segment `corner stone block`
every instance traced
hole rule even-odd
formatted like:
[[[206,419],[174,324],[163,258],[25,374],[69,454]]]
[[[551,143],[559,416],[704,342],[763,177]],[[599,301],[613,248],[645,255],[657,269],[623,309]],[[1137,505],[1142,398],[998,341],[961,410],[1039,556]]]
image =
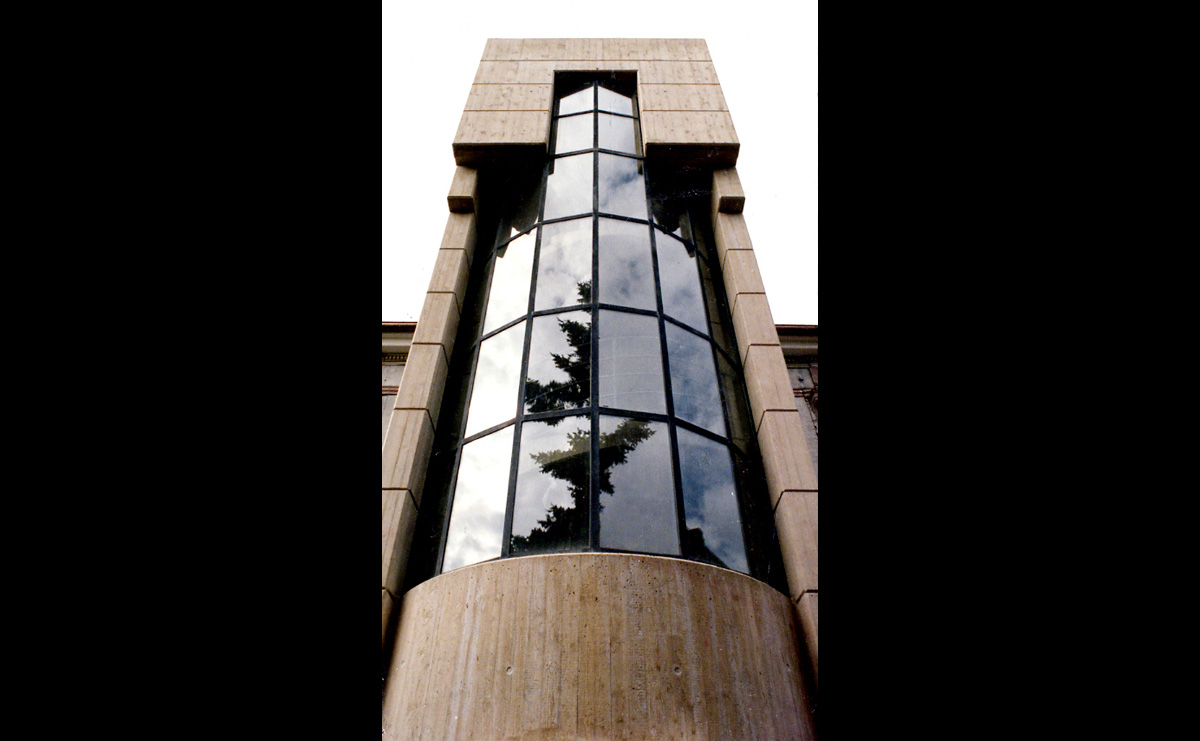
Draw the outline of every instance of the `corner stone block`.
[[[447,197],[449,209],[452,213],[474,213],[478,191],[478,171],[473,168],[458,166],[452,181],[451,187]]]
[[[794,407],[786,411],[764,411],[758,431],[758,440],[762,456],[771,502],[776,505],[785,491],[816,491],[818,487],[817,475],[813,469],[805,435],[802,425],[806,423],[798,410]]]
[[[742,294],[734,296],[732,312],[739,353],[743,364],[747,361],[747,354],[750,347],[756,345],[779,346],[779,338],[765,293],[763,294]]]
[[[800,627],[801,638],[807,650],[812,667],[815,681],[817,679],[818,667],[818,592],[806,592],[794,604]]]
[[[419,504],[425,476],[431,452],[434,432],[427,413],[423,410],[398,410],[393,412],[387,435],[383,443],[381,488],[390,489],[409,489]]]
[[[440,407],[448,371],[447,363],[440,348],[435,345],[414,345],[410,350],[393,409],[400,410],[423,410],[427,412],[435,430],[438,423]]]
[[[470,263],[465,250],[453,249],[439,250],[428,289],[427,293],[446,293],[454,296],[456,309],[461,313],[461,309],[465,296],[466,287],[469,274]]]
[[[745,202],[745,195],[735,168],[729,168],[714,171],[712,196],[714,200],[714,210],[721,213],[736,214],[742,213]]]
[[[714,235],[720,264],[724,266],[729,251],[736,250],[752,250],[753,246],[742,214],[725,214],[718,211],[713,213]]]
[[[775,519],[783,561],[792,600],[797,600],[803,593],[818,590],[818,508],[816,492],[794,492],[788,491],[781,499],[775,511]]]
[[[755,430],[759,428],[767,411],[791,411],[797,409],[795,399],[788,376],[786,364],[781,347],[753,346],[749,348],[744,368],[746,384],[752,412]]]
[[[412,345],[425,344],[433,344],[442,346],[447,363],[452,354],[459,318],[459,313],[454,295],[449,293],[427,293],[412,341]]]
[[[756,256],[752,250],[734,250],[727,253],[723,267],[725,277],[726,293],[732,300],[740,294],[765,294],[766,291],[757,262]]]
[[[440,249],[461,249],[466,253],[469,268],[473,256],[476,240],[476,218],[474,214],[452,214],[447,218],[447,224],[444,231]]]
[[[405,573],[417,515],[417,510],[408,491],[403,489],[384,489],[382,493],[383,516],[382,523],[382,587],[393,595],[397,593]]]

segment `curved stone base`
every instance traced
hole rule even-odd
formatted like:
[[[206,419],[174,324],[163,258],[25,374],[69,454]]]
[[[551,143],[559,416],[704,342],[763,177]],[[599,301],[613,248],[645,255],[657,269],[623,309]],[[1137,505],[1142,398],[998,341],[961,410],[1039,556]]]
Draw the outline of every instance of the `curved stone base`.
[[[383,739],[551,739],[598,738],[814,739],[808,696],[800,675],[798,643],[789,599],[746,575],[702,564],[653,556],[585,553],[535,556],[495,561],[463,568],[432,579],[404,594],[384,704]]]

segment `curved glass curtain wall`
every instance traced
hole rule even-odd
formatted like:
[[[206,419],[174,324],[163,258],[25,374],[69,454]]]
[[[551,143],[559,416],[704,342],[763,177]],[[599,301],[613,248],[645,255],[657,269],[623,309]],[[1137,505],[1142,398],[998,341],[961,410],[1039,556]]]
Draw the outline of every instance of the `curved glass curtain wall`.
[[[633,88],[600,79],[557,90],[551,155],[534,214],[504,220],[495,244],[471,380],[437,569],[439,573],[494,558],[549,552],[597,550],[659,554],[701,560],[750,574],[729,421],[718,367],[726,377],[734,365],[713,340],[697,250],[685,218],[668,219],[650,207]]]

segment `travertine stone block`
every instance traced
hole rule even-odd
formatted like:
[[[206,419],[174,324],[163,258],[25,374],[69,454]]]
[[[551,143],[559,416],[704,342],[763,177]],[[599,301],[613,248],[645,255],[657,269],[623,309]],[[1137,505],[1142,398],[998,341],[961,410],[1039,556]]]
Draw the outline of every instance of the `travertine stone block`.
[[[794,408],[789,410],[769,410],[764,412],[758,430],[758,440],[762,456],[771,502],[776,505],[785,491],[802,491],[815,492],[818,488],[818,480],[813,468],[805,434],[802,425],[806,423],[799,411]]]
[[[454,145],[491,144],[546,144],[548,140],[550,121],[550,111],[464,111],[454,139]]]
[[[688,738],[804,741],[815,737],[809,710],[813,697],[803,681],[802,650],[796,636],[794,608],[788,599],[763,583],[736,572],[677,559],[609,553],[571,553],[496,560],[444,573],[409,590],[401,603],[383,710],[382,740],[428,738],[519,739],[613,739]]]
[[[778,335],[765,294],[737,294],[733,300],[732,314],[739,353],[743,363],[746,363],[748,349],[755,345],[779,346]]]
[[[743,294],[765,294],[765,288],[755,255],[752,250],[733,250],[727,252],[722,267],[725,277],[726,293],[731,299]]]
[[[815,682],[817,680],[818,660],[818,592],[805,592],[795,603],[795,609],[800,627],[801,641],[806,647],[812,668]]]
[[[728,168],[714,171],[712,192],[714,212],[730,214],[740,214],[744,209],[745,195],[735,168]]]
[[[753,249],[743,214],[728,214],[715,211],[713,215],[714,234],[719,261],[724,266],[727,252],[733,250],[749,250]]]
[[[468,261],[468,268],[473,258],[476,241],[476,218],[474,214],[456,214],[452,213],[448,218],[440,248],[441,250],[454,249],[464,250]]]
[[[521,59],[538,60],[565,60],[588,61],[625,60],[710,61],[709,51],[704,39],[633,39],[629,38],[587,39],[488,39],[482,59],[490,61],[517,60]]]
[[[425,344],[441,345],[448,364],[453,351],[455,336],[459,321],[459,314],[454,295],[450,293],[427,293],[425,300],[412,341],[412,345]]]
[[[405,572],[417,515],[417,509],[408,491],[404,489],[383,489],[382,497],[382,587],[393,595],[397,594]]]
[[[550,111],[553,103],[552,84],[490,84],[488,85],[473,85],[465,109],[479,111],[515,110],[530,111]]]
[[[406,489],[412,492],[419,505],[433,442],[434,431],[428,415],[424,409],[410,410],[394,410],[387,434],[384,440],[382,452],[382,489]]]
[[[788,411],[797,409],[782,350],[779,346],[752,346],[749,350],[745,364],[745,377],[755,428],[761,427],[764,413],[768,411]]]
[[[739,143],[730,114],[724,111],[701,111],[685,112],[663,111],[642,111],[641,116],[643,134],[647,144],[712,144],[735,145]]]
[[[469,263],[465,249],[444,249],[438,251],[438,256],[436,260],[427,293],[446,293],[455,297],[455,304],[461,315],[462,303],[465,297],[466,286],[469,273]]]
[[[523,39],[497,39],[493,38],[487,40],[482,59],[489,60],[519,59],[521,54],[521,50]]]
[[[413,409],[427,411],[435,431],[438,423],[440,407],[445,385],[448,366],[440,347],[436,345],[416,345],[411,348],[398,393],[394,405],[394,409],[408,410]]]
[[[775,519],[783,561],[792,599],[796,600],[805,592],[818,590],[818,496],[816,492],[796,492],[788,491],[780,500],[775,510]]]
[[[647,84],[719,84],[715,68],[710,61],[661,61],[659,62],[642,62],[638,77],[639,82]]]
[[[642,111],[729,111],[719,85],[711,84],[679,85],[663,84],[639,84],[639,104]]]
[[[477,169],[459,166],[456,170],[447,198],[449,209],[452,213],[474,213],[478,191],[478,176]]]

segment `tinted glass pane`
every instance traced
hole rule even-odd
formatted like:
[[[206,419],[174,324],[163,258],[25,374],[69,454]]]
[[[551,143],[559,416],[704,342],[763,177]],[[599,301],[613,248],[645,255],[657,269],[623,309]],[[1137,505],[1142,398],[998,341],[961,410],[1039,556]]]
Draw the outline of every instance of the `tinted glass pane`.
[[[639,160],[613,155],[599,154],[599,210],[602,212],[642,219],[647,219],[647,203],[643,175],[638,172]]]
[[[634,132],[634,120],[630,118],[624,118],[600,113],[598,117],[598,138],[600,148],[633,154],[637,154]]]
[[[543,225],[535,300],[535,311],[591,302],[592,262],[592,218],[588,218]]]
[[[601,86],[598,91],[599,109],[629,115],[633,115],[633,107],[631,98],[617,93]]]
[[[534,318],[525,391],[525,412],[531,413],[583,408],[590,403],[591,345],[590,333],[591,317],[588,312],[570,312]]]
[[[655,310],[657,306],[654,286],[653,269],[648,229],[646,225],[601,218],[599,222],[599,302]]]
[[[554,172],[548,177],[544,219],[551,219],[592,211],[593,155],[589,153],[562,158],[554,160]]]
[[[583,149],[589,149],[593,147],[593,115],[581,115],[559,119],[555,143],[555,153],[563,153]]]
[[[590,86],[583,90],[564,97],[560,100],[559,107],[559,115],[563,115],[585,111],[593,110],[594,104],[594,99],[593,88]]]
[[[720,379],[726,403],[729,407],[728,417],[731,430],[731,442],[743,452],[748,453],[755,432],[750,422],[751,413],[745,398],[745,387],[741,380],[741,374],[726,357],[718,353],[717,358]]]
[[[722,436],[726,435],[717,375],[710,343],[668,322],[666,328],[675,415]]]
[[[684,243],[673,238],[659,235],[656,240],[664,313],[702,332],[707,333],[704,303],[695,255],[689,255]]]
[[[600,416],[599,465],[600,547],[676,555],[680,552],[668,429],[666,423]]]
[[[484,341],[480,350],[466,425],[466,437],[515,417],[517,405],[525,322],[522,322]]]
[[[518,238],[497,251],[484,323],[484,335],[526,314],[528,310],[529,289],[532,270],[535,233],[531,232]]]
[[[513,427],[508,427],[464,446],[456,484],[442,570],[444,572],[484,560],[500,556],[507,495],[508,476],[511,463]]]
[[[661,346],[658,330],[658,321],[655,317],[602,310],[598,334],[599,370],[599,398],[601,406],[639,411],[662,413],[666,411],[661,359]]]
[[[743,540],[731,457],[727,447],[681,428],[677,428],[686,526],[684,553],[686,557],[709,562],[748,574],[748,567]]]
[[[570,417],[543,422],[527,422],[523,424],[510,547],[512,555],[586,548],[588,542],[590,473],[588,462],[590,455],[590,417]]]

